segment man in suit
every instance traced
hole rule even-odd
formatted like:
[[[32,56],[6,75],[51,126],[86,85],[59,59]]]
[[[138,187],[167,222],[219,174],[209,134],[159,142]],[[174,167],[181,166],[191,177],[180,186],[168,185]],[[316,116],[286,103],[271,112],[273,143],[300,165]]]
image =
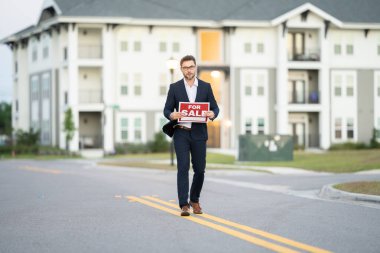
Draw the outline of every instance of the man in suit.
[[[206,162],[206,142],[208,138],[207,128],[207,124],[203,123],[179,123],[176,121],[184,116],[179,111],[179,102],[210,102],[210,110],[206,115],[210,120],[214,120],[220,112],[212,91],[211,85],[201,80],[196,77],[196,61],[193,56],[187,55],[181,59],[180,64],[181,69],[184,78],[170,85],[164,109],[164,113],[165,117],[174,122],[174,135],[173,137],[175,150],[177,158],[177,187],[179,203],[181,210],[181,216],[190,216],[190,206],[195,214],[202,214],[202,210],[199,203],[200,194],[203,185]],[[190,154],[194,172],[193,179],[190,190],[190,202],[189,199],[189,180]]]

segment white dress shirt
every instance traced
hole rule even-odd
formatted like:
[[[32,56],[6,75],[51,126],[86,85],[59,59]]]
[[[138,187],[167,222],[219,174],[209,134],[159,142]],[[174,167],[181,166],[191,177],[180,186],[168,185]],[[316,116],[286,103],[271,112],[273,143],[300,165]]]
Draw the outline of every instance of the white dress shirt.
[[[197,92],[198,83],[198,79],[196,77],[194,83],[191,87],[184,78],[184,83],[186,91],[189,101],[189,102],[194,103],[196,98]],[[191,122],[183,122],[178,124],[186,127],[191,128],[192,124]]]

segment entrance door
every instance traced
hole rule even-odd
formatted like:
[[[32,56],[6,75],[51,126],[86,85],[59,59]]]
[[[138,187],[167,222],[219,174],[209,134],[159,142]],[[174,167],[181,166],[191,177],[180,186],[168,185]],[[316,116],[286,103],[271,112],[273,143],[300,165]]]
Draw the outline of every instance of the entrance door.
[[[199,74],[199,78],[202,80],[210,83],[212,87],[213,93],[217,102],[220,109],[223,105],[221,103],[221,91],[223,76],[223,72],[219,71],[203,71]],[[211,122],[207,123],[208,125],[208,139],[207,146],[209,147],[216,148],[220,148],[221,146],[221,131],[220,118],[218,117],[216,121]]]
[[[305,124],[303,123],[290,123],[290,129],[292,136],[293,134],[294,141],[294,145],[299,147],[303,148],[306,146],[305,139]]]

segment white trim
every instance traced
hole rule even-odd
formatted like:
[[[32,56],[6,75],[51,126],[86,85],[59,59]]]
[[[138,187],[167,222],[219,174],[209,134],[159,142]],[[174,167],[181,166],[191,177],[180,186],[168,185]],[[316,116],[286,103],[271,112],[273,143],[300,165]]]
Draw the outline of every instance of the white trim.
[[[165,19],[139,19],[127,17],[123,18],[123,17],[75,17],[65,16],[63,17],[59,17],[58,20],[59,22],[78,23],[76,22],[91,23],[114,23],[118,24],[141,25],[152,25],[157,26],[162,25],[160,26],[182,27],[182,26],[191,27],[197,26],[204,27],[217,28],[222,27],[221,23],[216,21],[208,20],[187,20]]]
[[[272,20],[271,23],[274,27],[293,17],[300,14],[306,10],[310,10],[324,19],[330,20],[332,23],[339,27],[343,26],[342,25],[342,22],[334,17],[315,6],[309,3],[306,3]]]

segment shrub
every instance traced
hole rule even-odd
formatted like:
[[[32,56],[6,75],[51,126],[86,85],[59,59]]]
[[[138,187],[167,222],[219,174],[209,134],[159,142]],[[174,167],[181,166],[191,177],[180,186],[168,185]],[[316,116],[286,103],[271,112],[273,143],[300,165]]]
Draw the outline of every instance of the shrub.
[[[360,142],[355,143],[349,142],[345,142],[347,143],[335,144],[331,145],[329,149],[330,150],[354,150],[366,149],[370,148],[364,143]]]
[[[154,139],[153,141],[148,142],[148,145],[150,152],[156,153],[159,152],[165,152],[169,151],[170,145],[170,143],[166,140],[166,136],[163,133],[159,132],[155,134]]]
[[[380,144],[377,140],[379,137],[380,139],[380,130],[378,130],[374,128],[373,131],[372,137],[370,141],[370,148],[380,148]]]
[[[145,153],[149,153],[149,149],[147,144],[139,143],[119,143],[115,145],[115,150],[116,154],[128,154]]]
[[[39,141],[40,133],[40,131],[33,132],[35,131],[31,128],[30,127],[29,132],[24,131],[20,129],[17,130],[15,134],[16,134],[16,140],[18,145],[38,145]]]

